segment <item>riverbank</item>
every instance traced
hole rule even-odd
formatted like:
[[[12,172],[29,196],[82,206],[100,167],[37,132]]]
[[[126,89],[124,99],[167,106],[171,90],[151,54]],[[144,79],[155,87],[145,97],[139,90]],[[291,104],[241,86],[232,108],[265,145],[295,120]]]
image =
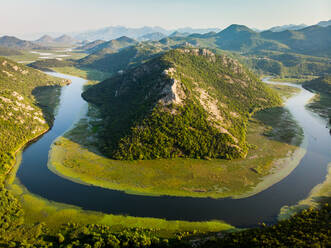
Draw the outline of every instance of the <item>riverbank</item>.
[[[90,106],[88,117],[83,119],[70,131],[54,143],[50,152],[48,168],[58,175],[78,183],[93,185],[126,192],[126,193],[158,196],[162,195],[221,198],[226,197],[241,198],[256,194],[278,182],[288,175],[299,163],[306,150],[299,147],[302,140],[302,131],[291,118],[288,112],[282,108],[277,108],[262,112],[249,122],[247,140],[251,147],[247,159],[230,160],[213,160],[181,159],[141,161],[119,161],[106,158],[101,155],[96,147],[98,140],[97,135],[101,124],[96,109]]]
[[[312,207],[318,207],[324,204],[325,203],[331,204],[331,163],[329,163],[328,166],[328,172],[326,178],[324,182],[315,186],[311,191],[308,197],[307,198],[302,200],[297,204],[293,206],[283,206],[278,217],[278,220],[282,220],[287,219],[295,214],[300,212],[301,210],[306,209]]]
[[[130,228],[153,229],[158,236],[167,238],[174,237],[177,233],[188,232],[198,234],[202,234],[212,232],[217,232],[232,231],[236,230],[234,227],[222,221],[215,220],[199,222],[181,221],[182,220],[171,221],[157,218],[139,217],[120,215],[105,214],[100,212],[88,211],[72,205],[53,202],[30,193],[16,178],[8,187],[11,193],[20,200],[24,214],[25,225],[30,225],[42,222],[46,224],[52,234],[56,234],[63,224],[71,223],[84,224],[99,224],[111,226],[113,231],[121,231]]]

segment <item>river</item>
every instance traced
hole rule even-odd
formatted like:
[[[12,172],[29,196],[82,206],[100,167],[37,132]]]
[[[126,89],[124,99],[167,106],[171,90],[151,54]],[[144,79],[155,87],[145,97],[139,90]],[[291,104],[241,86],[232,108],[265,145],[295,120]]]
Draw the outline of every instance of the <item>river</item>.
[[[57,73],[48,73],[54,76],[70,79],[72,83],[62,88],[61,99],[52,129],[35,142],[26,147],[22,155],[22,161],[16,175],[21,183],[32,193],[40,196],[49,200],[78,206],[86,210],[91,210],[114,214],[122,214],[141,217],[153,217],[171,220],[203,221],[210,220],[221,220],[238,227],[248,227],[255,226],[258,222],[274,223],[281,208],[285,205],[293,205],[308,196],[313,187],[324,181],[327,173],[327,164],[331,162],[331,139],[325,120],[307,110],[305,106],[313,94],[297,85],[293,84],[288,85],[301,88],[301,92],[287,100],[286,106],[303,129],[307,146],[307,152],[299,164],[289,176],[260,193],[253,196],[241,199],[226,198],[222,199],[162,196],[156,197],[152,196],[132,195],[119,191],[111,190],[99,187],[79,184],[52,173],[47,167],[48,155],[51,145],[55,139],[71,128],[81,115],[85,113],[87,104],[81,97],[82,88],[86,80],[80,78]]]

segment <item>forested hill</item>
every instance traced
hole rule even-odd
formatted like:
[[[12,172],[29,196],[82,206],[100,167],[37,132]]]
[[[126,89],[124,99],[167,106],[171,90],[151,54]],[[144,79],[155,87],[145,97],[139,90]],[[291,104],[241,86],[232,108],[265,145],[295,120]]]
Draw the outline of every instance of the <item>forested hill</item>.
[[[148,159],[178,157],[205,158],[232,158],[245,157],[247,151],[246,138],[246,125],[249,114],[258,109],[274,106],[281,103],[278,96],[263,85],[259,80],[236,61],[226,56],[219,56],[205,49],[178,49],[172,50],[128,71],[123,74],[119,74],[97,85],[90,87],[83,95],[84,99],[95,104],[100,108],[104,118],[104,128],[100,135],[104,141],[101,149],[109,156],[116,159]]]
[[[33,69],[4,58],[0,57],[0,147],[0,177],[9,169],[12,164],[14,156],[14,152],[21,146],[48,129],[52,120],[52,116],[59,92],[56,87],[69,83],[67,81],[52,77]]]
[[[311,90],[318,93],[316,94],[318,94],[311,103],[308,104],[308,107],[312,109],[315,113],[316,112],[323,117],[328,118],[328,121],[330,125],[331,123],[331,75],[325,75],[323,76],[303,83],[303,87],[309,90]],[[331,133],[331,128],[330,131]]]
[[[311,81],[305,82],[303,85],[303,87],[307,88],[307,89],[316,91],[323,94],[327,94],[331,95],[331,75],[326,75],[321,77],[320,77]],[[330,104],[331,106],[331,103]]]

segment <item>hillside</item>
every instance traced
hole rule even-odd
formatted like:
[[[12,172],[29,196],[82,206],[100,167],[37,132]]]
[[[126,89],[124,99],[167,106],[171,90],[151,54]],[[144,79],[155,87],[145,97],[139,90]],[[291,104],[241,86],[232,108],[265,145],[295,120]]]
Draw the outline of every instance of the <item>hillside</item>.
[[[0,46],[0,56],[9,56],[22,55],[22,52],[16,49],[8,48],[9,47],[4,47]]]
[[[29,41],[22,40],[12,36],[3,36],[1,37],[0,38],[0,46],[9,48],[18,49],[41,49],[45,47],[43,47],[39,45]]]
[[[123,74],[119,74],[97,85],[90,87],[83,95],[84,99],[97,105],[102,112],[104,119],[104,126],[100,137],[105,141],[101,148],[105,154],[116,159],[148,159],[177,157],[206,158],[232,158],[245,157],[247,151],[246,136],[246,125],[249,114],[259,109],[274,106],[280,104],[280,98],[269,90],[256,78],[235,60],[225,56],[218,56],[205,49],[176,49],[159,56],[139,66],[129,70]]]
[[[62,36],[55,38],[54,41],[56,44],[68,45],[72,45],[76,43],[77,41],[73,38],[67,35],[62,35]]]
[[[105,42],[103,42],[91,48],[86,50],[86,52],[91,53],[103,54],[110,53],[114,52],[126,47],[137,44],[138,43],[136,40],[129,38],[125,36],[122,36],[122,37],[112,40]]]
[[[253,53],[267,50],[271,51],[288,52],[317,56],[330,57],[331,53],[330,45],[331,41],[331,26],[321,27],[323,26],[311,26],[298,30],[288,30],[276,32],[271,31],[257,32],[243,25],[234,24],[217,33],[213,32],[202,34],[193,34],[186,36],[169,36],[159,41],[163,44],[170,45],[177,45],[187,42],[195,46],[203,47],[216,48],[244,53]]]
[[[303,87],[307,88],[307,89],[316,91],[323,94],[327,94],[331,95],[331,75],[328,75],[321,77],[308,82],[303,83]]]
[[[216,39],[215,43],[218,48],[225,50],[243,51],[246,52],[252,50],[275,50],[279,51],[288,49],[286,46],[277,42],[261,38],[259,33],[256,32],[243,25],[237,25],[235,24],[230,26],[224,30],[216,34]]]
[[[36,44],[43,45],[49,45],[53,43],[54,43],[54,38],[52,38],[52,37],[48,35],[45,35],[34,41]]]
[[[258,51],[241,58],[243,62],[248,66],[253,69],[257,72],[266,75],[272,75],[283,78],[281,77],[301,78],[308,77],[312,75],[317,76],[321,76],[331,71],[331,60],[327,58],[305,55],[294,53],[288,52],[266,51]]]
[[[321,21],[316,25],[324,27],[331,26],[331,20],[327,20],[329,21]]]
[[[94,40],[96,41],[89,42],[85,44],[83,44],[83,45],[76,48],[78,50],[83,50],[87,52],[89,52],[93,51],[92,49],[97,46],[101,44],[107,42],[103,40]]]
[[[327,75],[320,77],[310,81],[303,83],[303,87],[309,90],[313,91],[317,93],[317,95],[313,100],[313,101],[308,104],[308,107],[312,110],[317,113],[321,116],[328,119],[329,124],[331,124],[331,75]],[[330,131],[331,133],[331,128]]]
[[[125,70],[128,68],[138,65],[151,58],[157,54],[163,51],[163,49],[159,47],[149,44],[141,43],[134,46],[130,46],[122,49],[116,52],[115,51],[110,53],[104,52],[104,50],[100,52],[94,53],[82,59],[77,61],[77,65],[81,67],[86,67],[103,71],[111,73],[117,73],[118,71]]]
[[[261,35],[263,38],[272,40],[280,42],[286,45],[294,52],[311,55],[318,56],[331,56],[331,26],[323,27],[315,25],[317,26],[310,26],[303,29],[297,30],[296,31],[292,30],[288,30],[280,32],[272,32],[270,31],[262,32]]]
[[[69,83],[60,79],[54,78],[33,69],[14,62],[4,58],[0,57],[0,147],[0,175],[7,171],[10,167],[12,162],[15,150],[33,138],[39,135],[50,127],[53,117],[54,110],[59,94],[59,86]]]
[[[163,33],[157,32],[153,32],[155,33],[149,33],[139,37],[138,40],[143,41],[157,41],[162,39],[166,37]]]
[[[48,35],[45,35],[34,41],[34,43],[40,45],[40,46],[51,47],[57,47],[70,46],[76,43],[77,41],[71,37],[67,35],[63,35],[56,38],[54,38]]]

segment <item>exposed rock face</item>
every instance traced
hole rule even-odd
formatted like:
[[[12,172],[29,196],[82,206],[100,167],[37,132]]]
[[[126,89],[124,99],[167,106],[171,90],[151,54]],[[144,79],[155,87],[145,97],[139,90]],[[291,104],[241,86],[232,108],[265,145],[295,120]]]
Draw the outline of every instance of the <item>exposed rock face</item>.
[[[177,104],[181,104],[185,98],[185,94],[183,91],[181,82],[173,77],[176,70],[175,68],[170,68],[163,71],[163,75],[167,75],[170,79],[170,83],[166,84],[163,89],[161,93],[161,94],[165,96],[158,101],[163,105]]]

